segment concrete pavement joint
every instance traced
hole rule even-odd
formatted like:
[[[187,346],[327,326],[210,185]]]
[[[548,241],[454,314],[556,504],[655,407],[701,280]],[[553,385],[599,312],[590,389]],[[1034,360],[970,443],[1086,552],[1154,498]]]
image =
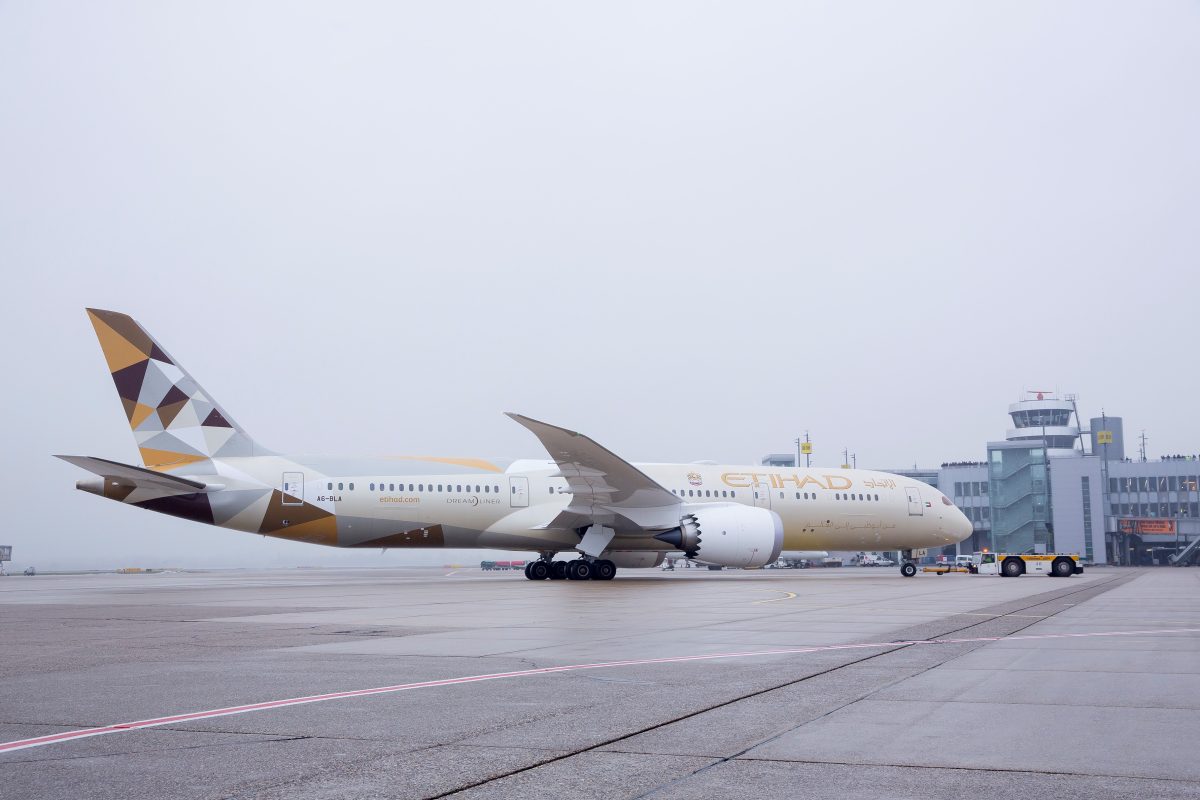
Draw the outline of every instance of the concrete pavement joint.
[[[893,768],[919,770],[958,771],[971,773],[982,772],[1093,778],[1091,777],[1156,781],[1167,781],[1194,785],[1195,781],[1190,779],[1155,776],[1103,773],[1084,773],[1068,771],[1006,768],[1002,767],[985,767],[920,765],[878,762],[861,762],[825,760],[776,758],[741,756],[731,759],[741,762],[786,763],[841,766]]]
[[[592,752],[616,743],[759,696],[830,674],[834,672],[902,650],[920,643],[920,641],[896,642],[894,646],[882,653],[876,653],[777,685],[756,691],[649,726],[642,729],[581,748],[542,763],[521,768],[502,775],[465,785],[444,793],[428,796],[425,800],[439,800],[496,781],[517,775],[585,753]],[[738,755],[787,733],[783,731],[740,751],[732,756],[723,758],[684,776],[660,785],[650,792],[654,792],[734,759]],[[1126,582],[1133,577],[1120,577],[1065,592],[1050,600],[1043,600],[1029,605],[1020,610],[1038,607],[1063,597]],[[940,634],[939,638],[990,622],[985,620]],[[1002,637],[986,637],[984,641],[994,641]],[[1035,623],[1031,622],[1017,629],[1021,630]],[[856,646],[833,646],[841,649]],[[648,793],[643,793],[640,797],[645,797]]]
[[[751,750],[777,740],[790,733],[825,718],[843,709],[860,702],[885,689],[921,674],[925,673],[961,656],[961,654],[952,655],[915,673],[874,688],[870,691],[854,699],[836,706],[817,716],[757,741],[730,756],[723,757],[718,761],[661,785],[649,791],[637,796],[636,800],[647,797],[665,788],[691,778],[722,764],[739,759]],[[1113,579],[1103,583],[1082,588],[1066,595],[1077,594],[1091,590],[1104,589],[1096,592],[1097,595],[1109,590],[1114,583],[1124,583],[1129,579]],[[1029,621],[1004,637],[997,637],[992,641],[1001,641],[1016,637],[1011,635],[1038,623]],[[1056,602],[1058,598],[1051,600],[1039,602],[1026,607],[1025,610]],[[969,652],[983,646],[987,641],[983,640],[975,647],[970,648]],[[896,651],[894,650],[874,657],[880,658]],[[967,627],[985,624],[986,620]]]

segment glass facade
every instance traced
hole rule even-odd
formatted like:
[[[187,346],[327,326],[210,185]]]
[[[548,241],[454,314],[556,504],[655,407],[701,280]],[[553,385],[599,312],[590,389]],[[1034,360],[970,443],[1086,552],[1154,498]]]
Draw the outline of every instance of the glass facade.
[[[1038,409],[1011,411],[1011,416],[1017,428],[1032,428],[1044,426],[1048,427],[1057,426],[1069,426],[1072,413],[1071,408],[1042,408]]]
[[[1200,518],[1200,476],[1190,472],[1175,475],[1109,477],[1108,485],[1109,513],[1115,517],[1140,517],[1145,518],[1166,517]]]
[[[1050,526],[1049,489],[1045,449],[1039,446],[997,447],[989,450],[989,493],[992,512],[991,527],[995,550],[1002,552],[1053,552],[1053,539]]]

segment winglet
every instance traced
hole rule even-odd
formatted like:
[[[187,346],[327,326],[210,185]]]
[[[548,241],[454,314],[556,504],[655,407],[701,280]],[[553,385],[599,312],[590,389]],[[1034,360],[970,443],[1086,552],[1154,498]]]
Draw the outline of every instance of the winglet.
[[[629,509],[674,507],[679,501],[676,496],[632,464],[583,434],[511,412],[505,412],[508,416],[528,429],[538,438],[567,480],[574,497],[570,510],[600,507],[611,509]]]

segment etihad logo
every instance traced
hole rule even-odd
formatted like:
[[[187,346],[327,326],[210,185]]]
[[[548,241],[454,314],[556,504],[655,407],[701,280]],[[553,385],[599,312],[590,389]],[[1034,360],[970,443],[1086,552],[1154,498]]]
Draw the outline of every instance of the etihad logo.
[[[809,486],[831,490],[848,490],[854,484],[848,477],[837,475],[824,475],[818,476],[810,475],[767,473],[724,473],[721,477],[725,484],[733,488],[748,488],[766,486],[781,489],[790,485],[800,490]]]
[[[687,478],[690,485],[696,486],[700,486],[702,483],[702,477],[699,473],[695,472],[690,472],[687,474]]]

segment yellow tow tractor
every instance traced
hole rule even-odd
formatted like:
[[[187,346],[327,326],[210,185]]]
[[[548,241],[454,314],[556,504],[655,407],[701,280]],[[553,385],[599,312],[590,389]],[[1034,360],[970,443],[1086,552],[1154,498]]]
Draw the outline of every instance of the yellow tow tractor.
[[[1043,574],[1053,577],[1069,577],[1076,574],[1082,574],[1084,570],[1078,554],[1060,553],[1037,554],[977,552],[972,557],[974,570],[977,574],[990,575],[999,575],[1003,577],[1018,577],[1025,574]]]

